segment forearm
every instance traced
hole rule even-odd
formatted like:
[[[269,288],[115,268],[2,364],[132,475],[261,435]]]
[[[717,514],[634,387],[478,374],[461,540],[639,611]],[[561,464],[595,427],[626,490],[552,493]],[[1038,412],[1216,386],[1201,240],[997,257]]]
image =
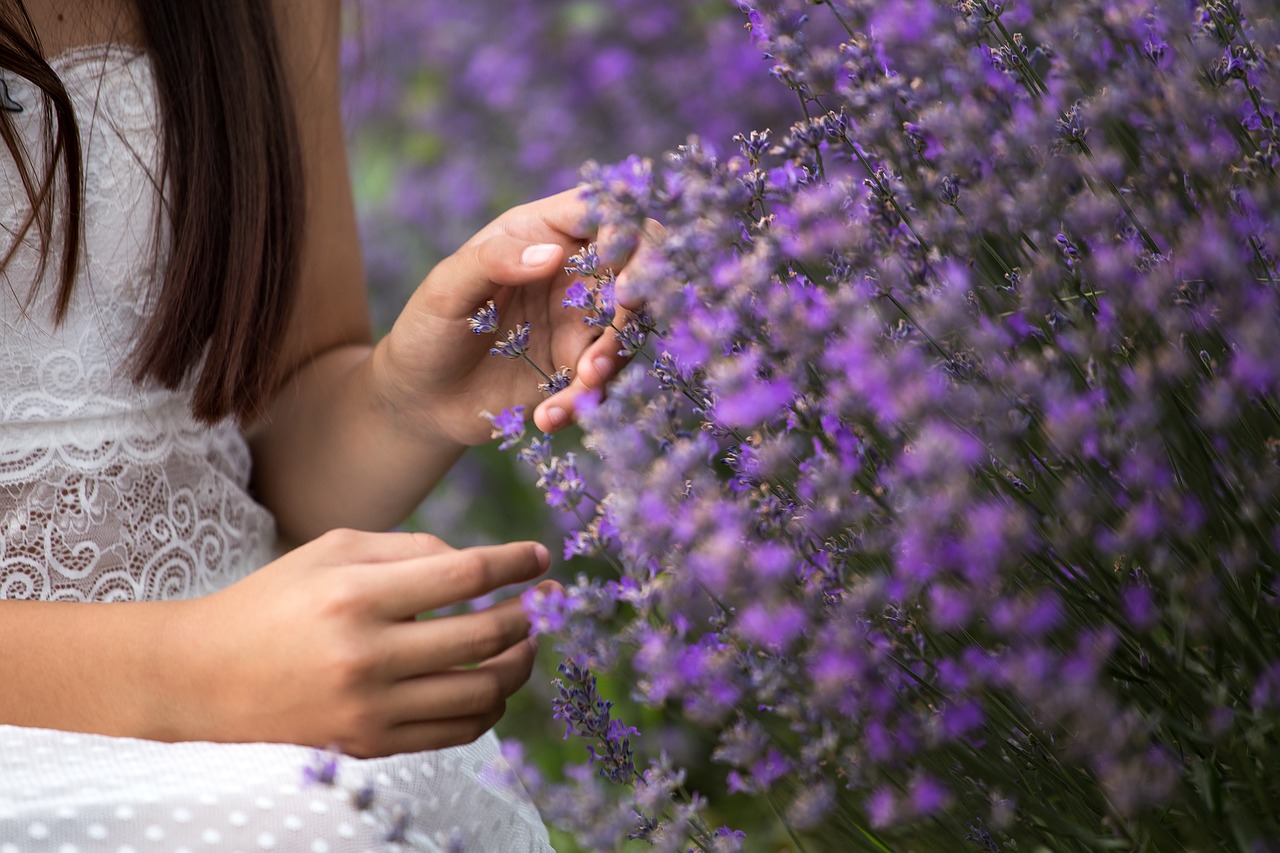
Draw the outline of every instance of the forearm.
[[[184,714],[173,679],[185,671],[179,659],[184,650],[167,638],[183,602],[95,603],[0,601],[0,723],[162,740],[183,739]]]
[[[382,531],[401,522],[465,450],[465,446],[431,430],[431,424],[419,415],[413,418],[392,402],[394,394],[372,346],[354,344],[323,354],[297,372],[278,393],[262,424],[251,432],[250,440],[254,455],[254,487],[259,500],[272,510],[285,537],[300,543],[337,527]]]

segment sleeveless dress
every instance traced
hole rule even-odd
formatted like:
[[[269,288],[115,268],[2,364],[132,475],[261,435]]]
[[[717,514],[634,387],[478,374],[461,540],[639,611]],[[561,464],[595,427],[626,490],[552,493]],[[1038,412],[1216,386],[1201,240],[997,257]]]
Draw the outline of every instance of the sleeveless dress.
[[[81,269],[69,315],[61,326],[52,321],[58,254],[41,275],[36,234],[27,234],[0,280],[0,598],[101,602],[182,598],[207,594],[239,579],[273,557],[274,519],[247,492],[250,458],[243,436],[231,421],[207,429],[188,416],[189,391],[131,382],[123,366],[145,315],[165,250],[157,241],[159,119],[151,63],[145,52],[120,46],[94,46],[68,52],[50,61],[73,98],[85,157],[85,233]],[[528,798],[496,780],[506,775],[493,732],[465,747],[369,760],[337,758],[335,767],[309,748],[276,744],[166,743],[0,725],[0,851],[179,851],[550,850],[546,831]],[[37,88],[9,74],[9,93],[26,111],[10,114],[37,176],[43,172],[43,121]],[[29,208],[16,165],[0,147],[0,255],[8,251]]]

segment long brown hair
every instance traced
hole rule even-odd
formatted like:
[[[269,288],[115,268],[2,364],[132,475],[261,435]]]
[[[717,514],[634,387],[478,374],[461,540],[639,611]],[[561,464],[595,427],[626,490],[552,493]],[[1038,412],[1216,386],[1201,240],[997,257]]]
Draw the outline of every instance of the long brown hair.
[[[285,75],[270,4],[259,0],[133,0],[153,64],[162,118],[163,174],[155,178],[166,190],[161,226],[170,230],[164,276],[130,363],[135,381],[150,379],[175,389],[197,368],[192,411],[202,421],[214,422],[232,413],[245,422],[260,412],[279,378],[277,353],[297,291],[305,203],[296,118]],[[55,198],[61,188],[64,218],[55,319],[61,323],[68,309],[79,263],[84,212],[82,151],[73,108],[65,88],[42,54],[39,40],[21,0],[0,0],[0,66],[32,81],[45,95],[47,169],[35,175],[7,113],[0,112],[0,132],[15,162],[32,209],[0,267],[3,272],[24,235],[35,229],[41,244],[41,275],[53,249]]]

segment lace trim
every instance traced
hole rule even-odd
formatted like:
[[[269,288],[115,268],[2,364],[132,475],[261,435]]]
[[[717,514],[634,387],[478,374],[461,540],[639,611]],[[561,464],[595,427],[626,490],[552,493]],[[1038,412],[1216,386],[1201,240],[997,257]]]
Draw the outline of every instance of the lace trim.
[[[128,61],[148,54],[143,46],[117,42],[95,42],[69,47],[46,59],[47,64],[56,71],[60,69],[64,72],[92,60],[107,60],[117,56]]]
[[[244,437],[230,420],[210,429],[190,418],[190,389],[133,384],[125,363],[147,314],[150,290],[162,273],[163,246],[157,247],[160,120],[151,66],[144,50],[126,44],[76,46],[49,59],[67,86],[83,141],[85,219],[82,263],[67,316],[61,324],[53,323],[56,263],[40,272],[38,245],[31,234],[15,252],[0,281],[0,597],[72,600],[113,600],[187,597],[206,593],[238,579],[273,556],[274,520],[247,492],[251,459]],[[0,224],[10,228],[25,217],[25,193],[12,165],[0,157],[0,189],[13,203],[0,209]],[[15,115],[14,126],[26,151],[41,154],[44,125],[39,109]],[[21,103],[38,103],[38,88],[22,79],[11,90]]]

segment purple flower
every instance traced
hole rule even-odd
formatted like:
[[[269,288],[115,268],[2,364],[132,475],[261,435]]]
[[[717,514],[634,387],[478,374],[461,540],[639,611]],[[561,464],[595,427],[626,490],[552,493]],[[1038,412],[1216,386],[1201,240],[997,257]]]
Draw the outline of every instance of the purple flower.
[[[914,815],[926,817],[936,814],[945,808],[949,800],[949,796],[944,786],[926,774],[920,774],[912,779],[909,788],[909,798]]]
[[[594,299],[583,280],[575,280],[566,291],[562,304],[564,308],[574,308],[585,311],[592,309],[594,305]]]
[[[474,314],[468,320],[471,331],[477,335],[497,333],[499,320],[496,304],[493,300],[489,300],[485,305]]]
[[[893,792],[886,788],[881,787],[874,791],[868,798],[864,806],[865,811],[872,827],[879,828],[887,827],[896,820],[897,812],[897,804]]]
[[[585,491],[585,484],[576,466],[575,454],[569,453],[564,457],[555,457],[545,466],[540,471],[538,486],[544,490],[547,502],[550,506],[562,509],[574,509],[582,499]]]
[[[567,367],[561,367],[545,381],[538,383],[538,388],[543,394],[550,395],[557,393],[569,387],[571,383],[571,370]]]
[[[336,749],[332,749],[321,751],[317,750],[313,757],[313,762],[303,768],[304,785],[316,784],[328,787],[336,785],[340,754]]]
[[[599,773],[614,782],[627,783],[634,781],[637,774],[632,758],[631,737],[638,735],[639,731],[611,716],[612,703],[598,696],[595,676],[573,662],[565,662],[558,668],[563,677],[554,683],[560,694],[553,702],[554,717],[566,724],[565,737],[575,734],[594,741],[588,748],[592,763],[599,765]]]
[[[507,332],[506,340],[500,342],[490,349],[489,354],[496,355],[509,359],[519,358],[526,353],[528,348],[530,332],[530,324],[526,322],[517,328]]]
[[[502,439],[498,449],[505,449],[515,446],[523,440],[525,432],[524,406],[515,406],[504,410],[495,415],[488,412],[481,412],[481,416],[490,422],[492,429],[491,439]]]

